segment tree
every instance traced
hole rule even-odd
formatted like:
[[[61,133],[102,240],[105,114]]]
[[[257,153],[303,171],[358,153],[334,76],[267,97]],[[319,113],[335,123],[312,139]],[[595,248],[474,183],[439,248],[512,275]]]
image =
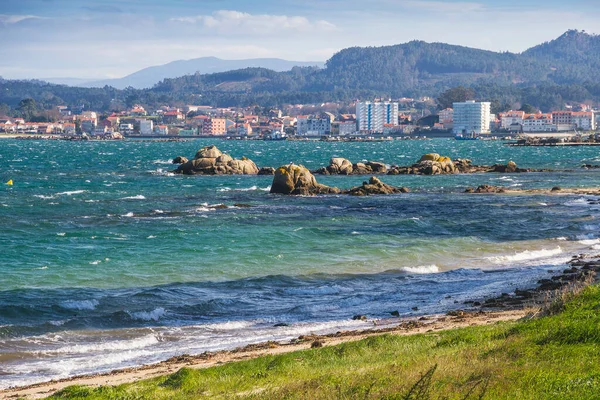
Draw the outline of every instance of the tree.
[[[527,114],[533,114],[537,113],[538,110],[533,106],[527,103],[526,103],[522,105],[522,107],[518,110],[524,112]]]
[[[447,90],[440,95],[437,100],[439,105],[441,109],[452,108],[454,102],[462,102],[474,99],[474,93],[473,89],[464,87],[463,86],[459,86]]]
[[[22,117],[29,122],[36,113],[37,109],[37,105],[34,99],[30,98],[27,98],[20,101],[17,109]]]

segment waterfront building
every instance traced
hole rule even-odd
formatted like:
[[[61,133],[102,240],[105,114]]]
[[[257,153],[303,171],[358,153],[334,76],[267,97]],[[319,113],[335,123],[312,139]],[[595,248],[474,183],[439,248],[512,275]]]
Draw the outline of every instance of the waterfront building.
[[[553,119],[551,114],[528,114],[524,119],[522,123],[522,130],[524,133],[543,132],[554,132],[557,130],[557,126],[553,123]]]
[[[520,111],[510,110],[510,111],[499,114],[500,124],[500,128],[505,130],[514,131],[516,132],[521,131],[525,117],[525,111]]]
[[[356,115],[359,132],[370,133],[383,133],[385,125],[398,125],[398,103],[394,102],[358,102],[356,105]]]
[[[439,115],[439,122],[442,126],[441,130],[442,129],[451,129],[453,128],[454,116],[454,110],[451,108],[447,108],[445,109],[440,111],[438,115]]]
[[[131,135],[134,133],[134,125],[130,123],[121,123],[119,126],[119,131],[122,135],[126,136]]]
[[[154,130],[157,135],[168,135],[169,132],[168,127],[169,126],[163,125],[157,125]]]
[[[593,111],[588,112],[572,112],[572,122],[578,130],[591,131],[596,129],[595,116]]]
[[[153,134],[154,124],[152,120],[146,119],[140,119],[139,122],[140,130],[140,134],[143,135],[151,135]]]
[[[331,133],[331,120],[330,116],[323,118],[312,117],[304,116],[299,116],[297,119],[297,135],[302,136],[320,136],[327,135]]]
[[[227,134],[227,120],[224,118],[210,118],[205,120],[202,126],[202,135],[219,136]]]
[[[454,122],[453,133],[458,134],[486,134],[490,133],[490,116],[491,102],[483,102],[467,101],[465,102],[458,102],[453,104],[453,118]]]
[[[85,133],[93,133],[97,125],[97,120],[94,118],[81,118],[80,123],[81,131]]]

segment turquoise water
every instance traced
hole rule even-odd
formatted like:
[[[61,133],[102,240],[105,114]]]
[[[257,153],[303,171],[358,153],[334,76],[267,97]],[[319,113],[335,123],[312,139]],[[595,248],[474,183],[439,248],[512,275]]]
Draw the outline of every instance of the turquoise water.
[[[386,318],[396,309],[404,316],[441,312],[469,299],[486,297],[532,284],[575,254],[598,248],[598,207],[593,196],[565,195],[464,195],[464,188],[485,183],[517,188],[600,187],[600,170],[581,170],[581,164],[600,164],[600,155],[595,147],[564,148],[508,147],[499,142],[464,142],[445,140],[362,143],[198,141],[178,142],[74,142],[1,140],[0,145],[0,180],[13,179],[14,185],[0,188],[0,387],[159,361],[173,355],[227,348],[264,340],[281,340],[305,333],[364,327],[372,322],[350,321],[352,315],[360,313],[375,319]],[[316,170],[334,156],[404,165],[412,164],[424,153],[435,152],[455,158],[471,158],[476,165],[515,162],[522,167],[557,170],[548,173],[433,176],[384,176],[384,183],[411,188],[411,194],[357,198],[345,196],[289,197],[268,194],[272,176],[176,176],[168,172],[175,168],[169,161],[177,155],[192,156],[201,146],[213,144],[234,157],[248,156],[260,166],[278,166],[294,161]],[[360,184],[366,177],[327,177],[317,177],[320,183],[345,188]],[[272,327],[284,321],[288,327]]]

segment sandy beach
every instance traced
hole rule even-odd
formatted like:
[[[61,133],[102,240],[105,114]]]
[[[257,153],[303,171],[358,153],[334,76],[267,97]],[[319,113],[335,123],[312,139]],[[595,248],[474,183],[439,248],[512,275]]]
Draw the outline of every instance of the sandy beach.
[[[347,331],[326,335],[302,336],[289,342],[283,343],[269,342],[251,345],[233,350],[174,357],[157,364],[117,370],[106,373],[84,376],[80,376],[0,391],[0,398],[25,398],[34,399],[47,397],[66,387],[74,385],[96,386],[109,385],[118,385],[155,377],[176,372],[182,367],[195,368],[205,368],[267,355],[273,355],[308,349],[316,342],[324,346],[331,346],[346,342],[360,340],[370,336],[387,334],[402,335],[411,335],[471,326],[491,324],[508,321],[514,321],[525,317],[531,313],[530,309],[522,308],[513,310],[494,311],[458,312],[451,315],[438,315],[407,319],[399,319],[392,323],[388,320],[374,323],[384,323],[384,326],[362,331]]]

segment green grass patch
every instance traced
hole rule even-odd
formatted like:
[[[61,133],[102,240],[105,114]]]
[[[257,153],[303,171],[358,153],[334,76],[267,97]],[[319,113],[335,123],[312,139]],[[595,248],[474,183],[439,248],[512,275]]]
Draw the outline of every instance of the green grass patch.
[[[73,386],[56,393],[52,399],[231,399],[445,399],[600,399],[600,287],[591,286],[566,302],[556,314],[532,320],[473,327],[411,336],[384,335],[339,345],[259,358],[206,369],[184,368],[171,375],[114,387],[89,388]]]

